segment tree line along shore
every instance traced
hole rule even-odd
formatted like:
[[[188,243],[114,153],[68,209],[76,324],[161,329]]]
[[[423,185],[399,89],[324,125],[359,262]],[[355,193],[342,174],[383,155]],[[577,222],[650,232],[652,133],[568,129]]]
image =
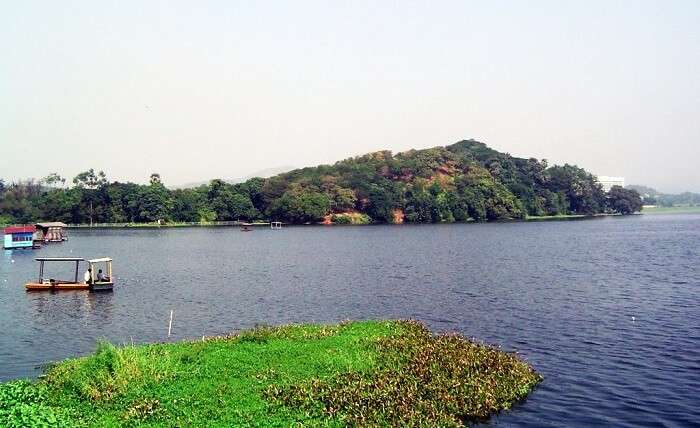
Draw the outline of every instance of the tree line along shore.
[[[271,223],[263,221],[212,221],[186,222],[164,221],[157,221],[155,222],[125,223],[117,223],[69,224],[64,227],[67,229],[145,229],[170,228],[215,227],[240,227],[263,228],[270,228]],[[540,216],[528,216],[523,219],[504,219],[499,221],[506,222],[516,222],[520,221],[529,222],[554,221],[565,221],[607,217],[620,215],[617,213],[603,213],[591,215],[580,215],[576,214],[566,215]],[[296,226],[321,225],[365,225],[374,223],[344,222],[339,223],[332,221],[328,223],[321,222],[315,223],[295,224],[291,224],[279,222],[279,227]],[[687,210],[674,208],[667,210],[662,210],[648,209],[652,213],[662,212],[677,213],[689,213],[700,211],[700,207],[694,210]],[[473,220],[467,220],[466,223],[473,222]]]
[[[423,223],[485,221],[542,217],[587,216],[608,213],[630,214],[641,210],[642,202],[638,192],[616,186],[606,193],[593,175],[574,165],[551,166],[544,160],[520,158],[496,151],[478,141],[466,140],[447,146],[396,153],[381,151],[339,161],[334,164],[298,169],[266,178],[252,178],[244,182],[232,184],[219,179],[195,188],[170,190],[155,172],[147,185],[109,181],[105,173],[91,169],[78,174],[68,186],[64,178],[54,173],[38,181],[30,179],[9,184],[0,179],[0,224],[31,223],[39,220],[64,222],[69,224],[210,223],[218,221],[281,221],[289,224],[322,223],[330,224]]]

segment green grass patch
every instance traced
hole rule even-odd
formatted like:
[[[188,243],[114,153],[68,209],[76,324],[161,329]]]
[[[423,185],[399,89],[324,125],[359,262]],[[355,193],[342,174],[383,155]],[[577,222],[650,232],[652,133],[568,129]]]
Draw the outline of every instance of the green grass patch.
[[[367,225],[372,223],[372,219],[366,214],[357,212],[348,212],[346,213],[337,213],[331,215],[331,221],[333,224],[360,225]]]
[[[235,335],[188,342],[117,347],[101,342],[93,355],[57,363],[37,382],[16,381],[0,385],[0,427],[41,426],[222,426],[318,426],[373,425],[458,426],[469,421],[482,419],[523,399],[542,378],[514,355],[452,335],[433,335],[419,323],[404,321],[366,321],[327,325],[296,325],[257,328]]]
[[[571,214],[558,214],[560,215],[542,216],[528,216],[523,220],[528,221],[557,221],[576,220],[587,219],[611,215],[613,214],[599,214],[593,215]]]
[[[644,207],[642,211],[643,214],[691,214],[700,213],[700,206],[680,206],[668,207],[656,206],[654,207]]]

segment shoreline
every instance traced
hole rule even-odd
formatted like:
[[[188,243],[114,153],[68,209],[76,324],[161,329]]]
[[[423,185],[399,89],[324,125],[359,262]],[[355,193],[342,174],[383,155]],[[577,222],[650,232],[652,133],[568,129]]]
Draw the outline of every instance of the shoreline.
[[[246,226],[258,228],[263,227],[270,227],[271,222],[264,222],[260,221],[252,222],[246,222],[228,221],[226,222],[179,222],[157,223],[96,223],[92,225],[88,224],[68,224],[65,229],[133,229],[144,228],[148,229],[165,228],[216,227],[237,227]],[[530,216],[523,219],[508,219],[478,222],[474,221],[460,222],[416,223],[405,222],[403,223],[374,223],[362,224],[340,223],[282,223],[282,227],[299,226],[365,226],[388,225],[396,226],[407,225],[452,224],[476,224],[499,223],[534,222],[545,221],[559,221],[592,219],[608,217],[618,217],[622,215],[616,214],[601,213],[603,214],[585,215],[578,214],[570,215],[542,216]],[[632,215],[639,215],[644,213],[638,213]]]
[[[681,214],[700,214],[700,206],[679,206],[667,207],[657,206],[655,207],[650,207],[644,208],[643,213],[651,215],[658,215]]]
[[[522,401],[543,379],[532,367],[514,354],[452,334],[433,334],[423,324],[413,321],[350,321],[337,324],[295,324],[276,327],[260,327],[233,335],[172,343],[115,346],[102,342],[90,356],[70,359],[54,364],[35,382],[19,380],[0,384],[0,426],[26,426],[26,421],[51,426],[128,426],[144,424],[161,426],[250,425],[402,425],[408,423],[423,425],[459,426],[466,422],[483,420]]]
[[[238,227],[245,226],[257,228],[270,227],[271,223],[262,221],[246,222],[228,221],[220,222],[185,222],[145,223],[107,223],[81,224],[68,224],[64,229],[146,229],[169,228],[190,228],[203,227],[207,228],[226,227]],[[535,222],[550,221],[565,221],[595,219],[611,217],[625,217],[617,213],[600,213],[591,215],[576,214],[548,216],[531,216],[521,219],[507,219],[477,222],[476,221],[456,222],[421,223],[371,223],[363,224],[341,223],[281,223],[282,227],[299,226],[365,226],[388,225],[398,226],[405,225],[450,224],[476,224],[499,223]],[[689,214],[700,213],[700,207],[664,207],[650,209],[648,208],[641,212],[631,214],[628,216],[679,214]],[[9,225],[0,225],[4,227]]]

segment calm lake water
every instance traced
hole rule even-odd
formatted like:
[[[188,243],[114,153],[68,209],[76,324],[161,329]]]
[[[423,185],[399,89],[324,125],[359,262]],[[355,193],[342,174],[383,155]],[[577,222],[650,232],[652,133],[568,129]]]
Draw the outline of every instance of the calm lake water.
[[[245,234],[234,228],[72,231],[69,241],[33,251],[4,252],[0,261],[0,380],[38,376],[44,363],[91,352],[100,337],[117,343],[166,341],[170,309],[174,310],[173,340],[226,333],[260,323],[333,322],[348,319],[413,318],[424,321],[435,331],[456,331],[519,353],[546,377],[544,382],[526,401],[488,423],[501,426],[689,426],[700,422],[700,215],[648,215],[579,221],[458,225],[342,227],[290,227],[277,232],[264,229]],[[117,282],[114,293],[92,294],[86,292],[26,293],[22,285],[38,274],[37,256],[114,257]]]

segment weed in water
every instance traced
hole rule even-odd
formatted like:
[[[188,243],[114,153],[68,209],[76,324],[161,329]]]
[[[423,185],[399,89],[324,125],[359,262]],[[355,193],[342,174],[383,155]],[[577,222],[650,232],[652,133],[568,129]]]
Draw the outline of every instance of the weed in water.
[[[389,425],[456,425],[507,408],[526,395],[540,379],[529,366],[511,354],[452,335],[435,336],[415,322],[365,321],[330,325],[293,325],[277,327],[260,327],[234,335],[177,343],[117,347],[101,342],[93,355],[57,363],[37,382],[18,381],[0,385],[0,427],[46,426],[70,427],[139,426],[160,427],[183,426],[300,426]]]

